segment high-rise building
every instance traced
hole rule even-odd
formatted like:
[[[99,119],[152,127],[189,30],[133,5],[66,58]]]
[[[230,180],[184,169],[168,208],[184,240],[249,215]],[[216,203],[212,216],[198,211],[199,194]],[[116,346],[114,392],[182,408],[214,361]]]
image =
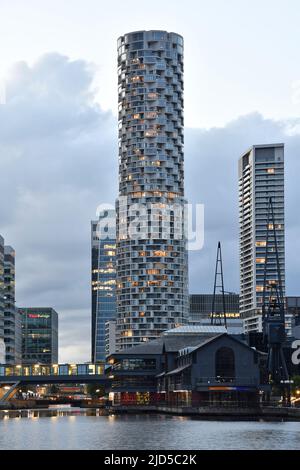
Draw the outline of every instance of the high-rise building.
[[[22,364],[57,364],[58,360],[58,313],[52,308],[45,307],[47,308],[20,308],[19,312],[21,316],[22,334]]]
[[[0,234],[0,364],[4,364],[6,361],[6,355],[4,339],[4,240],[2,236]]]
[[[6,364],[20,364],[22,359],[21,338],[21,325],[18,311],[15,305],[15,250],[10,246],[5,246],[4,249],[4,338],[6,349]]]
[[[105,322],[116,319],[116,242],[115,233],[106,233],[100,225],[102,220],[111,219],[115,219],[115,210],[110,210],[100,214],[99,221],[92,221],[91,226],[91,232],[92,238],[91,242],[92,250],[91,282],[92,304],[92,362],[98,362],[105,361],[106,354],[105,349]]]
[[[118,38],[119,139],[119,198],[117,202],[117,342],[120,350],[158,337],[162,331],[185,323],[188,315],[188,291],[187,254],[182,213],[184,208],[183,93],[183,38],[178,34],[152,30],[133,32]],[[138,234],[133,235],[136,214],[141,224],[137,230]]]
[[[240,219],[240,310],[241,316],[251,322],[251,318],[262,314],[262,309],[264,286],[264,273],[266,257],[266,243],[269,199],[272,198],[275,222],[275,228],[278,245],[278,250],[282,281],[283,295],[285,295],[285,236],[284,203],[284,144],[276,144],[272,145],[255,145],[242,155],[239,161],[239,197]],[[278,283],[274,237],[270,237],[270,249],[273,245],[274,254],[269,252],[266,269],[267,275],[267,280],[270,285]],[[261,329],[261,322],[257,321],[251,327],[252,331]]]

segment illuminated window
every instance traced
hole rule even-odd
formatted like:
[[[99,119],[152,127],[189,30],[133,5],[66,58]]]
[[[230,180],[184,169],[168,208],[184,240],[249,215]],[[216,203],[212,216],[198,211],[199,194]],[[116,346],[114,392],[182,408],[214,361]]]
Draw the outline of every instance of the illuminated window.
[[[264,264],[265,262],[265,258],[256,258],[256,263],[259,264]]]
[[[274,174],[275,173],[275,169],[273,168],[268,168],[267,171],[268,174]]]
[[[257,247],[266,247],[266,241],[257,241],[256,244]]]
[[[161,250],[157,250],[159,251],[154,251],[154,256],[160,257],[164,257],[166,256],[166,252]]]
[[[156,269],[148,269],[147,272],[147,274],[152,275],[156,275],[160,273],[160,270]]]

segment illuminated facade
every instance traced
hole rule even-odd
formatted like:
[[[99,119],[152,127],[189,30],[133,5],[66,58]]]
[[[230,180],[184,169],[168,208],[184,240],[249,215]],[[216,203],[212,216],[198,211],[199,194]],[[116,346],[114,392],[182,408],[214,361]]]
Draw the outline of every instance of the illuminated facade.
[[[107,217],[115,219],[115,210],[100,214],[99,221],[92,221],[91,225],[92,239],[92,273],[91,277],[92,289],[92,361],[95,362],[105,361],[106,354],[105,349],[105,323],[116,319],[116,296],[115,292],[116,284],[116,241],[114,233],[109,233],[105,237],[105,231],[101,229],[101,220],[105,220]]]
[[[57,364],[58,360],[58,314],[53,308],[20,308],[19,311],[21,316],[22,334],[22,363],[27,364]]]
[[[274,145],[258,145],[253,147],[240,157],[239,164],[239,191],[240,225],[240,313],[243,318],[255,317],[262,314],[263,292],[267,227],[267,219],[269,198],[272,197],[275,219],[275,227],[277,238],[283,290],[285,296],[285,231],[284,208],[284,145],[279,143]],[[274,256],[270,252],[267,270],[267,280],[270,284],[277,283],[278,279],[276,268],[276,254],[274,249]],[[261,322],[256,322],[255,332],[261,330]],[[273,236],[271,242],[274,244]]]
[[[186,323],[188,314],[188,291],[187,254],[182,213],[184,205],[183,98],[183,39],[180,35],[163,31],[138,31],[121,36],[118,41],[119,150],[119,196],[117,206],[117,349],[124,349],[158,337],[162,331]],[[135,217],[133,208],[138,204],[145,209],[140,220],[143,226],[137,236],[131,236],[130,230]],[[182,236],[177,237],[174,232],[177,227]],[[167,215],[170,207],[171,216]],[[152,217],[149,223],[149,212]],[[173,210],[176,205],[178,212]]]

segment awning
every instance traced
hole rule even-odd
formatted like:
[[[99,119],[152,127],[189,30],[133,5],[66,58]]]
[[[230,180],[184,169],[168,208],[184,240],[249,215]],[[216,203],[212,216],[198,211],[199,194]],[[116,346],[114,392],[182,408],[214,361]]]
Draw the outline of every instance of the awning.
[[[192,366],[190,365],[192,364],[187,364],[189,365],[182,366],[167,373],[166,372],[166,376],[174,375],[181,372],[182,371],[187,369]]]

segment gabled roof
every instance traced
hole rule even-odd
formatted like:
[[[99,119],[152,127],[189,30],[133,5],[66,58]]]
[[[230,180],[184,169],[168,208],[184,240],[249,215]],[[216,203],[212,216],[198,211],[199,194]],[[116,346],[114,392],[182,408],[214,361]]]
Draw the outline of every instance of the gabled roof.
[[[250,347],[244,342],[236,337],[236,335],[229,335],[225,332],[220,334],[205,335],[185,334],[165,336],[149,342],[111,354],[111,357],[113,357],[147,355],[160,355],[165,352],[170,353],[177,353],[182,349],[192,347],[194,351],[205,346],[218,339],[224,336],[239,344],[255,353],[261,354],[260,352]]]
[[[245,342],[236,337],[238,336],[236,335],[229,335],[226,333],[221,333],[223,334],[216,335],[213,337],[209,338],[205,341],[197,346],[195,349],[196,350],[200,349],[200,348],[204,347],[209,344],[224,336],[233,341],[246,348],[254,353],[259,353],[260,355],[260,352],[255,349],[254,349],[251,347]]]

